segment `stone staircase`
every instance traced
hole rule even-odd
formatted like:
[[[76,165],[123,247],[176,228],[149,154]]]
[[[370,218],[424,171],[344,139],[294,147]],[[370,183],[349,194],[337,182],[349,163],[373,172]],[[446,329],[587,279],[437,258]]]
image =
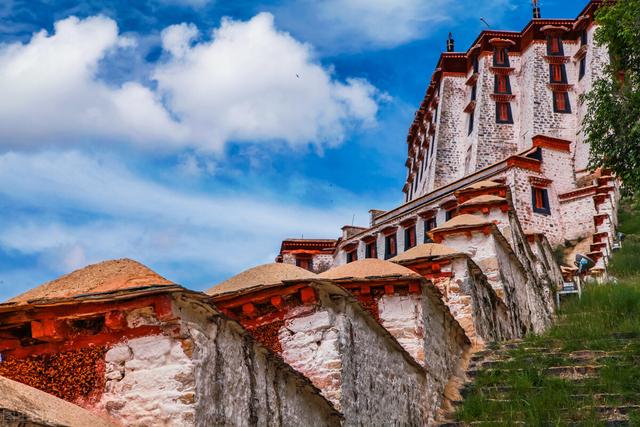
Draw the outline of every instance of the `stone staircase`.
[[[556,425],[561,426],[605,425],[610,426],[625,426],[640,425],[640,334],[616,334],[596,340],[559,341],[552,339],[521,340],[494,344],[472,356],[467,372],[468,381],[461,390],[464,401],[455,402],[455,407],[439,425],[444,426]]]

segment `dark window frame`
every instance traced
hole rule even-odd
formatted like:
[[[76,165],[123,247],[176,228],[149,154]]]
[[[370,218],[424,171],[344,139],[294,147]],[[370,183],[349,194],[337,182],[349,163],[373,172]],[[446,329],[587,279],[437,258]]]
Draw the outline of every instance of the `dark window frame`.
[[[349,263],[353,262],[358,260],[357,252],[357,248],[350,251],[346,252],[346,262]]]
[[[397,254],[397,238],[396,233],[391,233],[393,234],[386,235],[385,238],[385,260],[396,256]]]
[[[579,69],[578,80],[580,80],[585,76],[586,72],[586,56],[583,56],[580,60],[579,65]]]
[[[545,215],[550,215],[551,211],[549,202],[548,191],[546,188],[531,186],[532,202],[532,208],[534,213]]]
[[[565,64],[549,64],[549,77],[551,83],[567,83],[567,77],[566,68]],[[556,79],[557,75],[556,76],[555,70],[559,70],[559,79]]]
[[[472,131],[473,133],[474,125],[474,111],[472,110],[469,114],[468,131],[468,135],[471,135]]]
[[[507,47],[497,47],[494,49],[493,60],[493,65],[497,67],[509,67],[510,65],[508,51]]]
[[[445,221],[448,221],[453,218],[457,208],[451,208],[453,209],[446,210],[445,213]]]
[[[548,35],[547,38],[547,56],[564,56],[563,42],[560,35]],[[554,51],[553,47],[557,47],[557,50]],[[554,45],[554,41],[557,41],[557,45]]]
[[[365,258],[376,258],[378,257],[377,250],[377,240],[374,240],[370,242],[365,244]]]
[[[424,237],[423,239],[424,243],[432,243],[433,241],[429,238],[428,233],[431,230],[437,227],[437,222],[435,217],[433,217],[424,220]]]
[[[296,258],[296,266],[307,270],[311,270],[312,266],[312,259],[310,258]]]
[[[415,246],[416,246],[417,242],[416,235],[416,228],[415,224],[410,226],[409,226],[404,229],[404,250],[406,251],[410,249]],[[413,242],[410,241],[413,240]],[[413,239],[410,238],[412,237]]]
[[[572,112],[571,109],[569,94],[568,92],[563,92],[555,91],[552,95],[553,109],[554,113],[569,114]],[[558,101],[561,96],[564,103],[564,108],[560,108]]]
[[[496,74],[494,77],[494,93],[501,94],[511,94],[510,79],[508,75],[504,75]],[[504,88],[501,88],[501,82],[504,82]]]
[[[478,85],[474,84],[471,89],[471,95],[470,99],[471,101],[475,101],[477,98],[477,86]]]
[[[496,102],[496,123],[501,124],[513,124],[513,117],[511,109],[511,104],[508,102]],[[501,115],[501,110],[502,106],[506,106],[507,117],[503,118]]]

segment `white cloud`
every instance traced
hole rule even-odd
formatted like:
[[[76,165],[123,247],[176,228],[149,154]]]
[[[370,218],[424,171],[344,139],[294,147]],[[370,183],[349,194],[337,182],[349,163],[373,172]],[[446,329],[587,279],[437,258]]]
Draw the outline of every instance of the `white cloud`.
[[[111,87],[95,79],[99,63],[111,49],[132,47],[132,40],[118,36],[116,23],[108,18],[98,16],[80,20],[73,17],[55,23],[55,34],[49,35],[44,31],[35,34],[28,44],[17,43],[0,46],[0,144],[7,144],[16,146],[55,143],[75,143],[96,138],[122,138],[143,144],[153,144],[159,141],[175,143],[184,139],[185,133],[171,118],[152,91],[136,82],[129,82],[119,87]]]
[[[284,140],[293,145],[311,143],[333,145],[342,141],[347,127],[353,123],[372,123],[377,113],[377,90],[364,79],[350,79],[343,83],[334,80],[329,72],[314,60],[310,46],[300,43],[286,33],[280,32],[274,27],[273,15],[261,12],[246,23],[224,19],[221,26],[213,32],[211,41],[190,45],[196,34],[193,27],[184,24],[167,28],[163,33],[163,47],[174,55],[166,62],[158,66],[154,78],[169,107],[191,131],[191,138],[211,150],[219,150],[226,141]]]
[[[0,250],[34,256],[50,269],[60,274],[89,263],[111,258],[130,257],[152,265],[159,265],[168,275],[177,269],[200,269],[210,275],[230,275],[255,264],[273,261],[282,238],[300,235],[303,231],[307,237],[337,237],[339,227],[350,220],[353,212],[361,212],[365,219],[366,205],[350,194],[335,208],[309,207],[268,194],[259,194],[250,188],[239,194],[229,189],[215,194],[184,190],[177,185],[160,183],[134,173],[113,159],[92,157],[75,151],[68,152],[6,153],[0,156],[0,199],[6,201],[17,213],[5,216],[0,224]]]
[[[200,151],[219,152],[229,140],[268,143],[274,141],[285,141],[291,145],[302,144],[332,145],[341,142],[351,125],[375,123],[378,91],[365,80],[351,79],[341,82],[315,60],[311,47],[274,28],[272,14],[262,13],[245,22],[224,20],[219,28],[213,31],[211,40],[194,43],[199,33],[195,26],[187,24],[172,26],[162,31],[162,41],[167,57],[151,69],[152,76],[157,82],[157,88],[152,89],[133,80],[117,85],[109,85],[97,77],[101,62],[116,49],[133,49],[135,40],[119,36],[116,23],[109,18],[98,16],[82,20],[72,17],[56,22],[53,35],[40,31],[26,44],[17,43],[0,45],[0,145],[18,147],[57,144],[85,144],[97,140],[107,143],[123,141],[154,149],[174,150],[190,147]]]

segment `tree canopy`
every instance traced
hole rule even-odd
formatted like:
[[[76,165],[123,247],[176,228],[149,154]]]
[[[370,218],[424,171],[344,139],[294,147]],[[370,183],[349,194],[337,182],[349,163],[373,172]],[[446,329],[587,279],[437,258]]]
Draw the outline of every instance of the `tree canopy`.
[[[619,0],[600,8],[596,14],[596,20],[599,26],[595,33],[595,42],[607,47],[612,61],[594,82],[592,88],[584,97],[587,109],[583,122],[585,137],[591,148],[590,168],[603,167],[612,170],[622,179],[626,187],[636,193],[640,188],[640,0]]]

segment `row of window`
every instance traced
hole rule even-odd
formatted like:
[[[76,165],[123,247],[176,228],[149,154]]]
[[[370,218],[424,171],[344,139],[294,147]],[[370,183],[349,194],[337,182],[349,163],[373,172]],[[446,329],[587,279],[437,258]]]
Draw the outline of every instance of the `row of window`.
[[[384,246],[384,259],[388,259],[397,255],[397,237],[396,233],[385,235]],[[404,250],[406,251],[417,245],[416,230],[416,225],[414,225],[404,228]],[[376,239],[365,244],[365,258],[378,258],[377,243]],[[432,242],[428,236],[428,232],[436,227],[436,222],[435,217],[424,221],[424,243],[428,243]],[[345,260],[349,263],[357,260],[357,248],[346,253],[347,259]]]
[[[532,206],[533,212],[545,215],[550,215],[551,211],[547,189],[538,187],[531,187],[532,201]],[[384,259],[389,259],[397,255],[397,237],[396,232],[385,236],[384,245]],[[416,228],[416,224],[404,228],[404,252],[410,249],[417,245]],[[437,224],[435,217],[425,219],[423,224],[424,230],[424,243],[430,243],[433,241],[428,237],[428,232],[435,228]],[[365,258],[378,258],[377,243],[377,239],[365,243]],[[349,263],[358,260],[357,248],[346,253],[346,262]],[[455,209],[451,209],[446,212],[445,219],[447,221],[453,217]],[[309,265],[298,264],[298,259],[296,265],[308,269]]]
[[[554,112],[559,113],[571,113],[571,107],[568,92],[563,92],[553,91],[553,104]],[[510,102],[496,102],[496,123],[503,124],[512,124],[513,120]],[[567,83],[567,76],[565,64],[549,64],[550,83]],[[560,56],[564,55],[562,42],[560,36],[556,35],[550,35],[547,39],[547,52],[549,56]],[[499,94],[512,94],[511,89],[510,80],[508,75],[495,75],[494,93]],[[498,47],[494,50],[493,65],[497,67],[509,67],[508,49],[504,47]],[[586,70],[586,57],[584,56],[580,59],[578,80],[580,80],[584,77]],[[474,112],[473,109],[470,113],[468,125],[468,136],[473,132],[474,124]],[[476,83],[471,88],[471,101],[476,100]],[[587,35],[584,30],[581,35],[581,45],[587,44]],[[473,59],[474,72],[478,72],[478,59],[476,55]]]
[[[385,236],[384,243],[384,259],[392,258],[398,254],[397,247],[397,237],[396,232]],[[417,245],[416,228],[416,224],[404,228],[404,252],[410,249]],[[425,219],[423,223],[424,231],[423,243],[431,243],[432,242],[427,233],[438,226],[435,217],[432,218]],[[369,242],[365,243],[365,258],[378,258],[377,239]],[[357,260],[357,248],[346,253],[346,262],[349,263]],[[445,211],[445,221],[447,221],[452,218],[456,208]]]

